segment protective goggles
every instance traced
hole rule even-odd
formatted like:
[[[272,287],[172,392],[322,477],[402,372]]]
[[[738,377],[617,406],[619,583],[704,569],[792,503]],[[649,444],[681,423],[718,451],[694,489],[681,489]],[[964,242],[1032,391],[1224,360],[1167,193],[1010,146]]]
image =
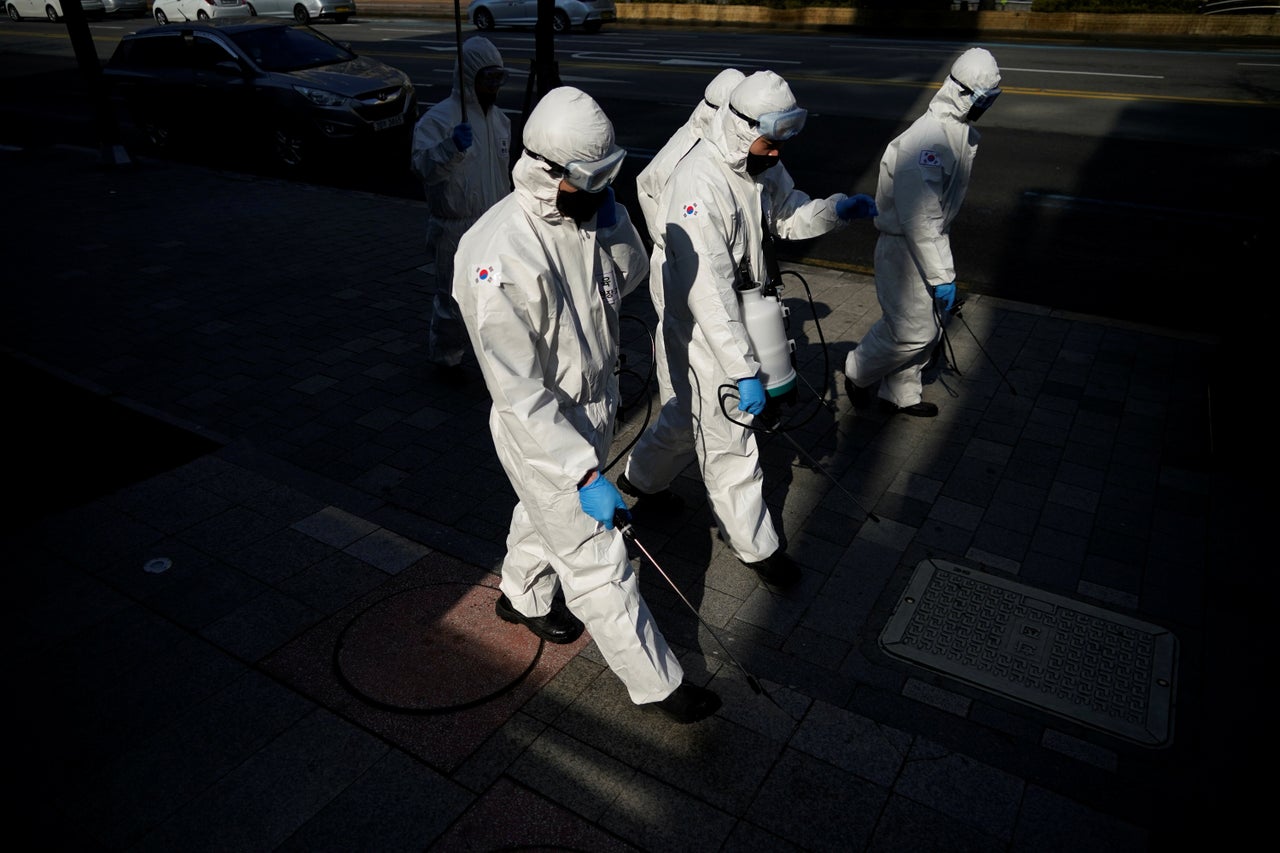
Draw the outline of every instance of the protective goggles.
[[[982,111],[988,110],[1002,92],[998,85],[990,90],[976,90],[967,86],[952,75],[949,75],[950,79],[960,87],[962,94],[970,97],[972,107]]]
[[[798,134],[804,126],[808,111],[798,107],[790,110],[767,113],[757,118],[751,118],[730,105],[731,111],[747,123],[749,127],[758,131],[760,135],[774,142],[786,141]]]
[[[494,89],[498,88],[507,82],[509,74],[506,68],[498,66],[488,66],[479,70],[474,78],[477,88]]]
[[[593,161],[570,161],[563,166],[526,148],[525,152],[530,156],[550,166],[554,176],[561,178],[577,189],[588,192],[598,192],[611,184],[621,169],[627,153],[624,148],[617,147],[604,157]]]

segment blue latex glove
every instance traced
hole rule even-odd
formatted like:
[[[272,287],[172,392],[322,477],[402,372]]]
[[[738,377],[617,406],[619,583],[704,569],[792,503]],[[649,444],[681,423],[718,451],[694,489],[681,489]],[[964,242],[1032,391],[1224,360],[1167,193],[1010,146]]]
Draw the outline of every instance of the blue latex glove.
[[[766,396],[764,386],[758,378],[752,377],[738,380],[737,384],[739,396],[738,410],[754,415],[758,415],[764,410],[766,403]]]
[[[956,293],[956,286],[953,282],[934,286],[933,291],[934,299],[943,303],[944,312],[950,312],[954,305]]]
[[[472,129],[469,123],[464,122],[456,126],[453,130],[451,137],[458,151],[463,152],[472,146],[474,138]]]
[[[602,193],[604,198],[597,212],[596,225],[598,231],[616,226],[617,222],[615,194],[610,185]]]
[[[842,220],[847,221],[878,216],[878,211],[873,197],[865,194],[857,194],[838,201],[836,207],[837,216]]]
[[[578,490],[581,505],[584,512],[595,520],[603,524],[608,531],[614,529],[613,519],[616,510],[621,509],[630,517],[626,505],[616,487],[602,475],[597,474],[592,481]]]

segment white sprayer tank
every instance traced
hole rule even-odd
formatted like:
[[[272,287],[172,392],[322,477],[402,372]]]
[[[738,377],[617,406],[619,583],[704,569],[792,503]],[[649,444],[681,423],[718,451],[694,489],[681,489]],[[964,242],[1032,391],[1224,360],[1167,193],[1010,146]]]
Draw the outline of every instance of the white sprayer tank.
[[[741,303],[744,323],[751,341],[756,360],[761,364],[761,380],[769,397],[780,397],[795,388],[796,378],[791,356],[794,349],[794,342],[787,337],[785,321],[788,312],[778,296],[765,296],[759,284],[738,291]]]

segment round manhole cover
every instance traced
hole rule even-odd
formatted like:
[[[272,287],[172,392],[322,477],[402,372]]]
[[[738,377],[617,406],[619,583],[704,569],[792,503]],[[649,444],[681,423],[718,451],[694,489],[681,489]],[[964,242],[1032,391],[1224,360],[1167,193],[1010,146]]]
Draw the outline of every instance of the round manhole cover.
[[[543,642],[523,626],[505,623],[493,611],[500,591],[491,587],[457,583],[442,583],[408,589],[376,602],[349,622],[338,637],[334,654],[334,669],[345,687],[368,703],[387,710],[414,713],[436,713],[467,708],[499,696],[518,684],[538,663]]]

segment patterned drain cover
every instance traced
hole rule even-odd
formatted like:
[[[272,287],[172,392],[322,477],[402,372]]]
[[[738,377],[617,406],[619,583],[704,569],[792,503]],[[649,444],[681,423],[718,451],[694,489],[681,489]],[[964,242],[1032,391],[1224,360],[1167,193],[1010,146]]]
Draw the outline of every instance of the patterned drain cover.
[[[1170,741],[1178,639],[1166,629],[1007,579],[938,560],[924,560],[918,566],[878,641],[887,654],[1148,747],[1166,746]]]

